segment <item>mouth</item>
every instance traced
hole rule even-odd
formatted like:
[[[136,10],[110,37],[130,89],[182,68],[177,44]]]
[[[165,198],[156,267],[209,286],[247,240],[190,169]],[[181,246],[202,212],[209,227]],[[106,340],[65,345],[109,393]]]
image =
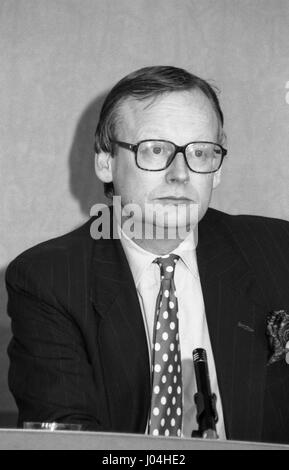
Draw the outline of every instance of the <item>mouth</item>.
[[[161,203],[162,204],[176,204],[174,205],[182,204],[186,204],[186,205],[194,203],[194,201],[193,200],[183,196],[179,197],[171,196],[164,196],[166,197],[162,197],[156,198],[156,201]]]

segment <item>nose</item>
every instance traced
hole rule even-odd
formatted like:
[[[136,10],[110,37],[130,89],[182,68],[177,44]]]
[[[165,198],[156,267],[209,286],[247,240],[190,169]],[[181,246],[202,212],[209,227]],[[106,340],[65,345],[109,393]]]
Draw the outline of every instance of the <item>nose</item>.
[[[186,163],[184,155],[180,152],[175,155],[175,157],[170,166],[167,168],[166,179],[168,183],[179,183],[186,184],[189,180],[189,173],[190,171]]]

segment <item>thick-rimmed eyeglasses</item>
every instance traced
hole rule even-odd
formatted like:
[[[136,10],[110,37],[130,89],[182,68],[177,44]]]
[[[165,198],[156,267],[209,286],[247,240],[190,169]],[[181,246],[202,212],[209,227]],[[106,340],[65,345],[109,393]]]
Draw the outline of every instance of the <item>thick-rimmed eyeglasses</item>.
[[[205,174],[214,173],[221,167],[223,160],[227,153],[227,150],[217,143],[204,141],[191,142],[183,146],[178,146],[172,142],[164,140],[151,139],[141,141],[136,144],[133,144],[121,141],[112,141],[112,143],[135,153],[135,161],[138,168],[147,171],[160,171],[169,167],[178,153],[182,153],[185,159],[187,165],[190,170],[196,173]]]

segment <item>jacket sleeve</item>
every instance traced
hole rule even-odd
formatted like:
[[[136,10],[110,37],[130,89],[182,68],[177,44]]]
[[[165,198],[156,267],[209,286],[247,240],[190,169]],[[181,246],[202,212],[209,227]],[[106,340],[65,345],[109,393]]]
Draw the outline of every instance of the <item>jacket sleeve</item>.
[[[37,269],[37,265],[24,257],[20,257],[10,264],[6,273],[6,284],[8,292],[8,313],[11,318],[11,322],[13,337],[8,348],[8,354],[10,359],[9,380],[9,387],[16,401],[19,412],[18,426],[22,426],[24,421],[82,423],[83,429],[99,431],[104,430],[105,426],[99,417],[98,410],[101,405],[97,400],[96,387],[94,382],[92,368],[88,358],[80,329],[70,313],[61,304],[45,287],[45,273],[43,269]]]

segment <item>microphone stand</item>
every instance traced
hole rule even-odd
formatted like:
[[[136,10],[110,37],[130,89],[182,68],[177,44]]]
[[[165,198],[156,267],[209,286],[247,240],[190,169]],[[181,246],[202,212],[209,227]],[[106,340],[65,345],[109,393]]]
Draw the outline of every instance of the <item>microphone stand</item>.
[[[196,438],[213,439],[217,439],[218,437],[216,429],[216,424],[218,420],[218,416],[216,406],[216,402],[217,398],[215,394],[211,392],[210,382],[208,368],[206,350],[199,348],[193,351],[193,355],[196,379],[197,387],[197,392],[194,396],[194,400],[197,408],[197,416],[198,430],[192,431],[191,437]]]

